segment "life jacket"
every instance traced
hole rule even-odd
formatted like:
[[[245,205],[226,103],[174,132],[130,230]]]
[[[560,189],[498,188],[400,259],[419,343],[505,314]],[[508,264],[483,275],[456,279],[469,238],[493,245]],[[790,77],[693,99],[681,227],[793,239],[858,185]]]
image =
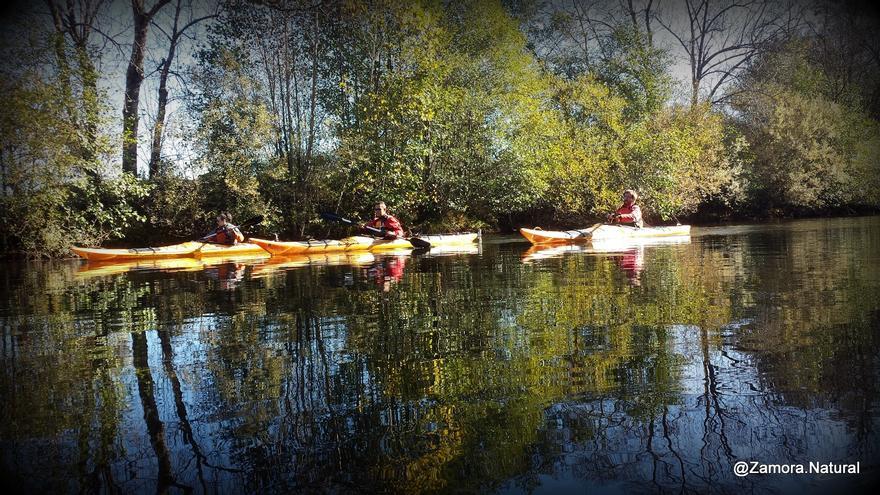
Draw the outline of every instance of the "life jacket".
[[[619,222],[625,224],[629,224],[640,228],[644,226],[640,207],[635,204],[626,205],[625,204],[616,210],[616,213],[621,216],[618,219]]]
[[[400,237],[404,236],[404,232],[401,223],[393,215],[386,215],[384,218],[380,217],[375,218],[366,224],[367,226],[379,229],[384,229],[389,234]]]
[[[233,245],[244,241],[245,237],[235,225],[227,224],[223,227],[218,227],[215,231],[214,242],[221,244]]]

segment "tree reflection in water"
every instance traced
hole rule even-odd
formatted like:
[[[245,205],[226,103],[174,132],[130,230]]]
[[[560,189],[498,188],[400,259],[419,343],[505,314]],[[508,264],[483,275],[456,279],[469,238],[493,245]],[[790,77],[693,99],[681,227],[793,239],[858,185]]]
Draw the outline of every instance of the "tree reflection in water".
[[[202,268],[117,270],[99,266],[88,278],[72,263],[9,265],[0,282],[1,403],[2,475],[26,491],[280,491],[305,490],[406,491],[652,490],[713,492],[859,488],[870,482],[877,469],[877,354],[880,319],[880,221],[853,219],[707,231],[687,242],[600,250],[596,246],[524,253],[522,244],[494,245],[479,254],[302,258],[233,264],[232,279]],[[771,462],[862,461],[862,477],[732,476],[731,465],[738,460]]]

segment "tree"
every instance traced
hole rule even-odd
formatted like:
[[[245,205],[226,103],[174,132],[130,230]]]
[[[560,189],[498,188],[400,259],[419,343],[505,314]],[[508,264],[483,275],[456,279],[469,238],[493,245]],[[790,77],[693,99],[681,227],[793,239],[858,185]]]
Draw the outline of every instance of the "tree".
[[[168,52],[160,64],[157,110],[156,117],[152,132],[152,139],[149,166],[149,177],[154,179],[160,172],[160,165],[163,136],[169,94],[167,86],[168,78],[171,72],[179,42],[189,29],[206,20],[216,18],[216,13],[190,19],[186,24],[180,25],[180,18],[183,0],[178,0],[175,6],[173,21],[170,33],[166,32],[159,26],[154,23],[154,26],[165,34],[168,39]]]
[[[199,166],[204,173],[201,178],[204,188],[204,208],[210,211],[228,211],[237,217],[269,214],[265,197],[259,187],[259,180],[272,163],[268,158],[272,137],[272,118],[261,97],[263,89],[259,82],[249,77],[249,60],[242,51],[231,49],[214,49],[200,54],[201,62],[192,79],[194,93],[189,103],[198,120],[195,138]]]
[[[67,116],[74,122],[82,123],[84,131],[82,151],[84,160],[89,161],[95,158],[90,152],[91,146],[98,138],[101,102],[98,87],[98,75],[91,51],[90,40],[92,33],[97,30],[96,25],[98,14],[104,4],[104,0],[85,0],[81,2],[66,2],[63,7],[57,0],[45,0],[50,10],[54,29],[53,44],[58,70],[59,83],[70,106],[67,110]],[[77,70],[74,74],[67,52],[67,44],[65,40],[70,40],[73,46]],[[73,98],[75,80],[80,82],[77,100]],[[93,179],[98,180],[98,176],[93,172]]]
[[[812,60],[817,46],[808,39],[789,43],[762,57],[750,66],[739,87],[735,88],[731,104],[737,113],[735,123],[749,142],[754,156],[747,167],[752,204],[758,208],[814,211],[850,205],[870,206],[880,204],[876,190],[880,184],[880,169],[877,165],[880,139],[880,126],[860,107],[858,98],[841,97],[837,82]]]
[[[153,7],[147,10],[143,0],[131,0],[131,5],[134,23],[134,37],[129,61],[126,73],[126,79],[123,108],[122,171],[137,176],[137,146],[139,118],[138,114],[140,95],[140,89],[145,76],[144,71],[144,57],[149,27],[153,18],[161,8],[170,2],[170,0],[157,0]]]
[[[685,0],[686,20],[683,25],[675,25],[667,17],[675,18],[678,13],[657,16],[658,23],[674,38],[686,53],[691,73],[690,90],[690,103],[692,107],[705,100],[715,105],[723,100],[718,96],[725,84],[734,78],[752,59],[797,30],[802,23],[802,10],[794,4],[777,4],[763,0],[725,0],[718,2],[711,0]],[[705,89],[704,84],[711,85]]]

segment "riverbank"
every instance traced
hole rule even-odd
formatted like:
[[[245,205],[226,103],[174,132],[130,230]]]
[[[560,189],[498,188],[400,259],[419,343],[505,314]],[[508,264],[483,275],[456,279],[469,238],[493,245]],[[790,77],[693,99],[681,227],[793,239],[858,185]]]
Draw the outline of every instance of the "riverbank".
[[[799,220],[810,219],[848,218],[865,217],[880,215],[880,209],[864,208],[857,210],[853,208],[847,208],[818,212],[791,212],[785,214],[780,210],[764,216],[731,215],[711,218],[704,216],[692,215],[678,220],[681,224],[702,227],[732,226],[746,224],[761,224],[776,225]],[[482,230],[483,235],[490,236],[494,235],[505,236],[518,235],[518,228],[539,226],[546,230],[564,230],[588,227],[602,221],[591,217],[576,217],[568,218],[563,221],[545,216],[542,221],[519,221],[518,226],[493,229],[478,228],[457,230],[458,232]],[[191,238],[171,238],[152,242],[119,240],[107,243],[100,247],[119,249],[124,249],[151,246],[155,247],[185,242]],[[55,259],[80,259],[72,253],[59,256],[36,256],[23,252],[0,253],[0,259],[11,260],[32,258]],[[321,239],[337,239],[356,234],[354,229],[328,225]],[[648,224],[655,226],[675,225],[675,222],[651,221],[649,216]],[[257,231],[248,233],[254,237],[275,237],[271,233]],[[315,239],[315,237],[279,237],[285,240],[296,241]],[[446,233],[456,231],[440,227],[427,233]],[[422,230],[412,229],[413,232],[427,232]]]

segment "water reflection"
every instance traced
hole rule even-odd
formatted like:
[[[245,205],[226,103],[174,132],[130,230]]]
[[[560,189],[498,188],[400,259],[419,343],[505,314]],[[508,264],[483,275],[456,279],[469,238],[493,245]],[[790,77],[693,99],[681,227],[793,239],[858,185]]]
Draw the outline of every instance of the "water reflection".
[[[229,290],[233,288],[245,278],[245,272],[247,268],[247,264],[243,262],[226,262],[207,267],[204,270],[205,276],[209,279],[217,282],[219,287],[224,290]]]
[[[402,280],[408,255],[399,255],[397,256],[384,256],[370,265],[367,271],[368,277],[381,287],[384,292],[388,292],[392,284]]]
[[[545,259],[558,258],[562,256],[572,254],[606,256],[613,260],[626,276],[632,286],[641,286],[641,274],[645,266],[645,248],[653,246],[666,246],[690,243],[690,235],[685,236],[675,236],[651,238],[613,239],[598,239],[589,243],[554,245],[534,245],[526,251],[522,258],[523,262],[529,263]]]
[[[0,278],[0,415],[0,465],[3,477],[27,491],[290,491],[495,492],[676,491],[720,492],[852,489],[867,486],[877,473],[878,341],[880,326],[880,220],[869,218],[695,231],[689,242],[526,251],[525,244],[488,244],[476,252],[342,255],[338,257],[257,260],[205,266],[136,267],[117,272],[71,263],[10,264]],[[861,476],[789,476],[735,477],[730,466],[741,459],[768,462],[861,461]]]

